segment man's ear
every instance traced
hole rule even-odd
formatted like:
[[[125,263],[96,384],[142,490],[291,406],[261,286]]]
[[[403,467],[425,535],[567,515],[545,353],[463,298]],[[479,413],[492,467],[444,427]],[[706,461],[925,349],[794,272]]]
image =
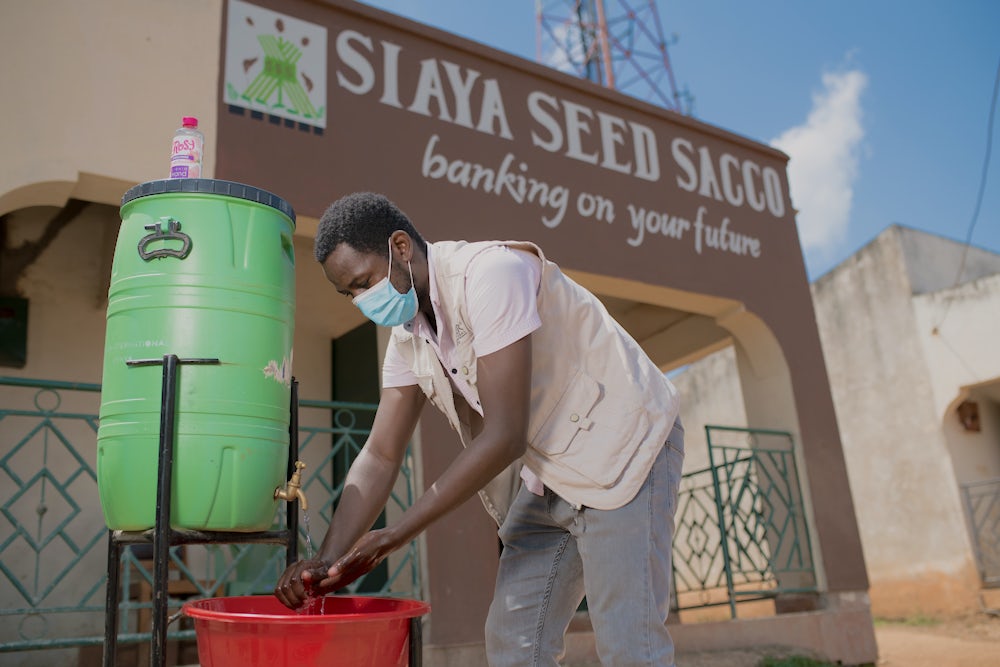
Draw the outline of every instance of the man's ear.
[[[403,262],[408,262],[412,260],[414,244],[412,239],[404,230],[396,230],[390,236],[390,245],[393,250],[393,256]]]

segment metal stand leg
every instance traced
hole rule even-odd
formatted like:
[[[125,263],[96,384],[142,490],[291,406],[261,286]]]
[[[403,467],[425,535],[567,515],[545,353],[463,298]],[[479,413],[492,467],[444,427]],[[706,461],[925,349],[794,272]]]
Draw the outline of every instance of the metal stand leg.
[[[296,470],[295,464],[298,459],[298,435],[299,431],[298,420],[298,381],[293,377],[291,381],[289,432],[289,455],[286,474],[288,480]],[[288,533],[288,540],[286,546],[286,567],[295,563],[298,559],[298,504],[289,502],[286,508],[286,529]]]
[[[174,455],[174,434],[176,411],[176,392],[178,357],[174,355],[165,355],[163,359],[163,371],[158,472],[155,531],[153,540],[154,552],[154,580],[151,667],[164,665],[166,648],[168,615],[168,595],[166,585],[168,575],[169,553],[171,538],[170,516],[171,512],[172,478]]]
[[[168,570],[171,546],[177,544],[267,543],[286,546],[286,563],[291,564],[298,560],[298,506],[294,503],[288,503],[285,530],[254,533],[235,533],[192,531],[174,531],[171,527],[172,480],[177,406],[178,367],[183,364],[219,364],[219,359],[180,359],[175,355],[166,355],[161,359],[136,360],[127,362],[130,367],[162,364],[163,370],[155,525],[152,534],[154,556],[151,667],[161,667],[165,664],[169,618],[168,613]],[[103,667],[115,667],[117,659],[120,564],[122,543],[149,543],[149,532],[119,533],[109,531],[108,566]],[[288,475],[292,475],[298,455],[298,382],[293,377],[291,386]]]
[[[120,555],[121,551],[119,543],[115,540],[113,531],[108,531],[108,559],[106,605],[105,629],[103,659],[103,667],[114,667],[116,662],[118,623],[118,616],[120,561]]]
[[[422,667],[422,625],[420,617],[414,617],[410,619],[409,630],[409,667]]]

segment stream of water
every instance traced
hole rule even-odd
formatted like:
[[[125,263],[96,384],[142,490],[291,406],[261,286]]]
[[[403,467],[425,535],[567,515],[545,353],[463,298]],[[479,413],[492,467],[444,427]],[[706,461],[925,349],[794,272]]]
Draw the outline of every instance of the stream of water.
[[[307,559],[312,559],[314,556],[314,552],[313,543],[311,538],[310,521],[308,511],[303,511],[302,515],[303,517],[303,524],[307,546]]]
[[[306,597],[303,604],[296,612],[300,615],[317,615],[322,613],[322,597],[314,594],[310,583],[304,582]],[[306,541],[306,559],[311,560],[314,556],[314,549],[311,537],[310,522],[308,511],[303,511],[302,515],[304,532]]]

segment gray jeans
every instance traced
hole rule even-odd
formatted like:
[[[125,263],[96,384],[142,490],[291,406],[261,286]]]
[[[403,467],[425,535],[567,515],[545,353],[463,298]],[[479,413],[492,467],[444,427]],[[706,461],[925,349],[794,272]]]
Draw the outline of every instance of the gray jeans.
[[[674,667],[674,648],[666,623],[669,608],[671,576],[671,545],[683,457],[683,428],[678,419],[650,474],[634,499],[619,509],[604,511],[586,507],[578,510],[546,488],[544,496],[535,495],[522,486],[499,532],[503,545],[495,593],[486,625],[486,647],[490,667],[556,667],[564,652],[564,636],[576,610],[585,594],[601,664],[616,667],[641,666]]]

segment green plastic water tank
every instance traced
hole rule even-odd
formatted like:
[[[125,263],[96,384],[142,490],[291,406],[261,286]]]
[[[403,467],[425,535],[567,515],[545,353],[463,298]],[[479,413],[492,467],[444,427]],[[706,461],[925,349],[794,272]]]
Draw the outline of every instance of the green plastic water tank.
[[[287,467],[294,309],[294,212],[287,202],[268,192],[242,184],[212,179],[175,179],[142,183],[122,196],[121,223],[113,262],[109,293],[97,461],[99,495],[107,526],[117,530],[144,530],[154,527],[163,365],[129,365],[127,361],[158,360],[171,353],[183,361],[178,367],[171,525],[178,529],[223,531],[258,531],[270,528],[279,502],[273,498],[275,488],[284,484]],[[219,365],[184,365],[183,359],[219,359]]]

